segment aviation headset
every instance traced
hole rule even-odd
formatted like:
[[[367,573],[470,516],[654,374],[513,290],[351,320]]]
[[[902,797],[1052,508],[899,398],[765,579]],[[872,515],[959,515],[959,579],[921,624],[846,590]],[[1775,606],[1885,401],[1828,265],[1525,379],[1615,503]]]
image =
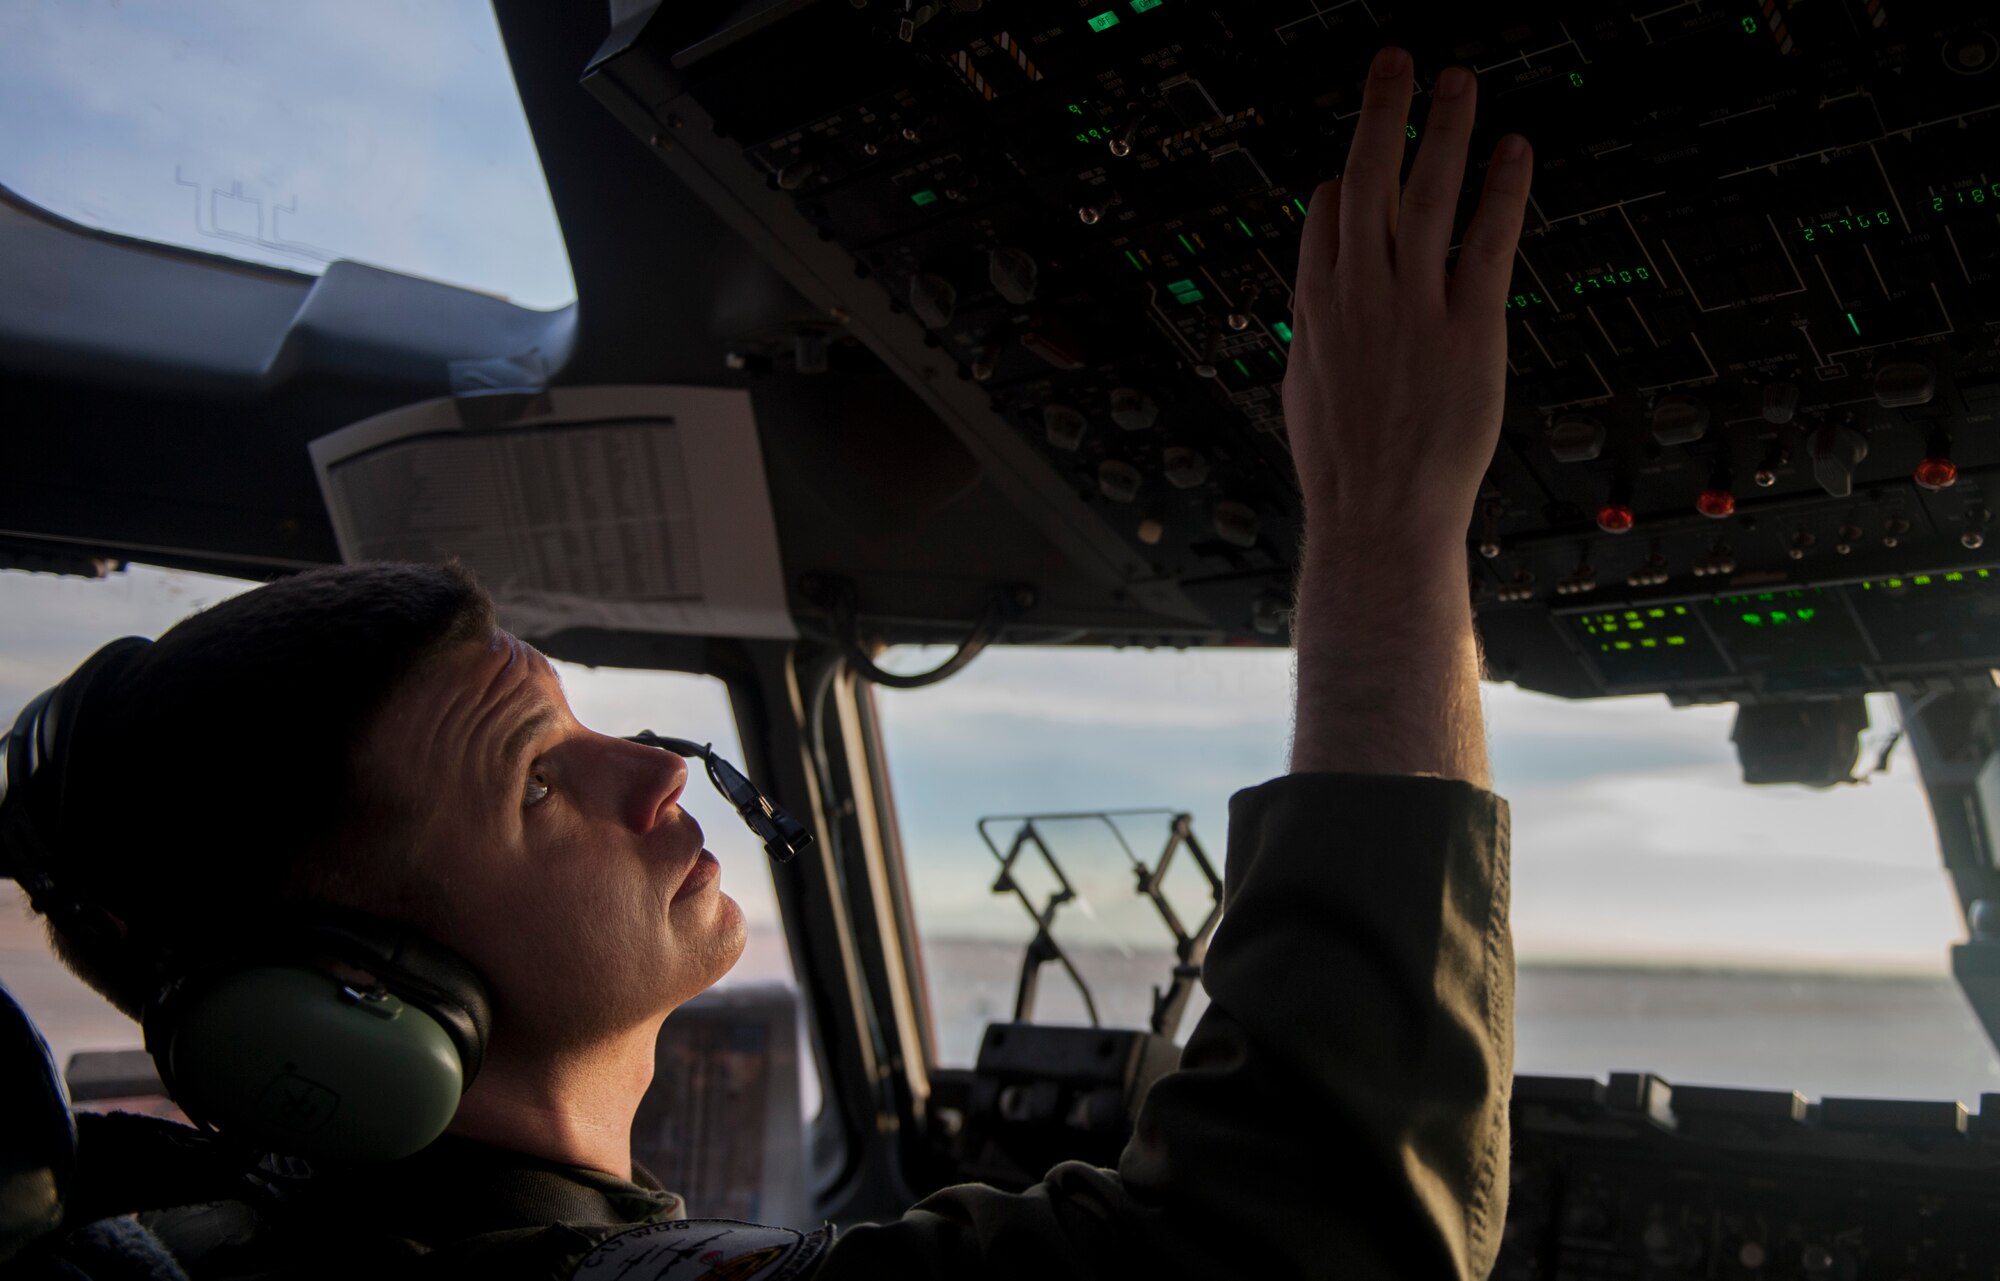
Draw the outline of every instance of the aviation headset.
[[[30,702],[14,723],[0,767],[0,861],[64,934],[87,945],[122,944],[160,971],[159,985],[143,1011],[144,1041],[171,1095],[191,1118],[230,1139],[262,1150],[336,1162],[388,1161],[417,1152],[443,1133],[480,1066],[491,1026],[491,1000],[477,974],[462,959],[402,926],[361,913],[321,911],[260,925],[224,960],[180,972],[127,935],[127,925],[65,874],[62,853],[74,802],[69,771],[79,739],[96,734],[90,690],[107,686],[152,642],[129,636],[98,649],[74,674]]]

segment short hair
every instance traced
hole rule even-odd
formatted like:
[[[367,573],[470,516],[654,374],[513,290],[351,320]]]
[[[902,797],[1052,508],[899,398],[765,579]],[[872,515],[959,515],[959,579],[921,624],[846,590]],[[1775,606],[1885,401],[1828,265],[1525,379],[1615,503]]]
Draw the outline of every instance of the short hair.
[[[72,971],[135,1019],[159,986],[162,956],[174,958],[166,972],[211,959],[291,907],[318,899],[363,908],[370,883],[395,879],[396,836],[416,827],[408,790],[378,787],[359,768],[362,743],[391,694],[447,650],[492,633],[493,601],[459,565],[377,562],[308,570],[220,602],[179,622],[89,698],[91,733],[79,737],[66,779],[65,828],[55,870],[65,884],[125,922],[125,938],[113,943],[67,936],[49,921],[50,943]]]

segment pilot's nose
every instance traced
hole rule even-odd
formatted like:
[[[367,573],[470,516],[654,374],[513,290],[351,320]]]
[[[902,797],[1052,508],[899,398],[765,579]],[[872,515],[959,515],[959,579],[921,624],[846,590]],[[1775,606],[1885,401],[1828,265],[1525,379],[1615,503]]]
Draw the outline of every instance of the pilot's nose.
[[[623,819],[631,830],[643,834],[671,816],[679,802],[689,779],[689,767],[685,758],[664,749],[613,740],[618,750],[620,771],[626,778],[627,811]]]

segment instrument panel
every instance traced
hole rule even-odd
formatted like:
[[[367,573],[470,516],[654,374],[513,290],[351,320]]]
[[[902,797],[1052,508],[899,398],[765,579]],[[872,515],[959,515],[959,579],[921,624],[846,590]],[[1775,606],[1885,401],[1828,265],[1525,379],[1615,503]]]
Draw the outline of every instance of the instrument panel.
[[[1420,72],[1409,151],[1422,144],[1431,77],[1454,62],[1479,72],[1482,98],[1462,214],[1469,214],[1493,140],[1518,130],[1537,148],[1533,196],[1508,301],[1509,391],[1502,443],[1466,532],[1468,580],[1493,676],[1566,696],[1662,691],[1687,701],[1927,688],[1980,678],[2000,657],[1991,488],[2000,463],[2000,22],[1983,4],[1948,0],[1703,0],[1515,5],[1408,0],[793,0],[713,15],[677,6],[615,32],[586,82],[801,285],[909,379],[951,429],[1033,474],[1024,486],[1111,588],[1162,601],[1159,633],[1210,642],[1283,643],[1300,514],[1280,390],[1290,356],[1297,243],[1315,185],[1343,165],[1367,60],[1385,42],[1411,48]]]

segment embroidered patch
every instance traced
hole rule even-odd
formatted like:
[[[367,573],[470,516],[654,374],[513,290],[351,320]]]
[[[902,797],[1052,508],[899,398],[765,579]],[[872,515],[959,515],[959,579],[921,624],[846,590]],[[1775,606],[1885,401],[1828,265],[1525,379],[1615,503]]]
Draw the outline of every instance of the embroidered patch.
[[[793,1230],[726,1220],[672,1220],[636,1228],[607,1239],[582,1260],[572,1275],[577,1281],[790,1281],[807,1276],[826,1251],[834,1233],[830,1225],[805,1234]]]

